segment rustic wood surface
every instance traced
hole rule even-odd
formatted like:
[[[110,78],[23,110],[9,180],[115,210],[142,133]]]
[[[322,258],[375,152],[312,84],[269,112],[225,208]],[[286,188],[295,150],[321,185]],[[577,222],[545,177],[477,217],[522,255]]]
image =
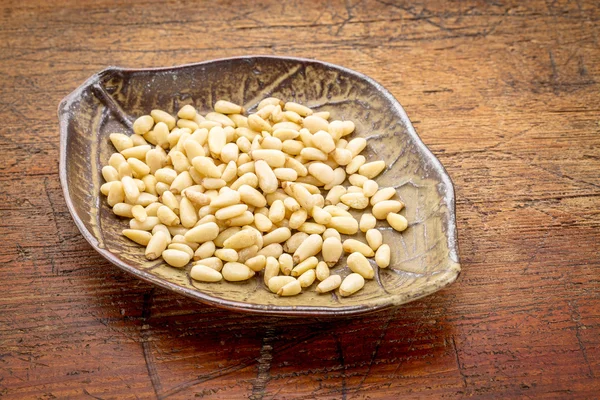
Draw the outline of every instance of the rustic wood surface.
[[[220,2],[106,1],[5,1],[0,2],[0,183],[1,271],[0,314],[0,398],[186,399],[198,396],[211,399],[414,398],[595,398],[600,392],[600,8],[596,1],[438,1],[349,0],[345,2],[227,1]],[[98,256],[78,233],[64,202],[58,179],[58,132],[56,110],[59,101],[89,76],[108,65],[132,67],[166,66],[245,54],[275,54],[315,58],[353,68],[378,80],[400,100],[425,143],[440,159],[455,182],[462,274],[456,284],[427,298],[392,311],[354,319],[332,321],[282,320],[242,315],[203,306],[130,277]]]

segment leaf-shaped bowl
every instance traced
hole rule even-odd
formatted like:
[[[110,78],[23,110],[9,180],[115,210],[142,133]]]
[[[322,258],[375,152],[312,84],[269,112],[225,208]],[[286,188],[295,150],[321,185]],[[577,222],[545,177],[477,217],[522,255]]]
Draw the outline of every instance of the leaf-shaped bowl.
[[[110,67],[93,76],[61,102],[58,110],[60,126],[60,178],[68,207],[81,233],[100,254],[117,266],[145,280],[208,304],[238,311],[289,316],[339,316],[366,313],[409,302],[437,291],[455,280],[460,272],[456,235],[454,192],[451,180],[440,163],[421,141],[401,106],[386,89],[367,76],[339,66],[307,59],[260,56],[249,56],[210,61],[196,64],[156,69],[126,69]],[[318,111],[330,111],[332,119],[350,119],[356,123],[355,135],[367,138],[366,159],[384,159],[388,168],[376,179],[381,187],[393,186],[406,206],[404,212],[410,227],[401,234],[393,230],[384,222],[377,225],[392,250],[392,263],[388,269],[377,269],[374,282],[368,282],[362,290],[345,299],[333,293],[319,295],[313,290],[307,290],[299,296],[281,298],[266,290],[260,275],[244,283],[201,283],[189,280],[188,269],[173,269],[160,260],[145,260],[143,248],[123,237],[120,231],[128,227],[127,222],[114,215],[99,192],[102,181],[101,170],[114,150],[107,137],[112,132],[130,133],[135,118],[155,108],[166,110],[174,115],[181,106],[192,103],[203,114],[211,110],[216,99],[228,99],[252,111],[260,100],[269,96],[305,104]],[[348,274],[343,258],[331,273]]]

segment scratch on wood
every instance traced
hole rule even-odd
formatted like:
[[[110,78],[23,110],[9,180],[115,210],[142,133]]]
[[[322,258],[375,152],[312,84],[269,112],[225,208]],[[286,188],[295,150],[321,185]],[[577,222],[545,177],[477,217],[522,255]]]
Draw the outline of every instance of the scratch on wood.
[[[454,336],[451,336],[452,349],[455,356],[458,371],[462,379],[463,385],[466,389],[467,385],[466,376],[465,376],[463,371],[462,366],[459,355],[457,349]]]
[[[266,395],[265,390],[268,383],[271,378],[270,371],[272,358],[273,345],[272,345],[278,334],[276,329],[272,328],[267,328],[264,335],[260,351],[260,355],[257,361],[257,374],[256,379],[253,381],[252,394],[249,399],[255,400],[262,399]]]
[[[143,324],[140,332],[142,349],[145,362],[149,377],[156,396],[158,399],[160,396],[160,392],[162,391],[162,387],[158,373],[152,355],[150,344],[151,331],[148,322],[151,315],[151,310],[154,294],[154,288],[143,295],[142,320]]]

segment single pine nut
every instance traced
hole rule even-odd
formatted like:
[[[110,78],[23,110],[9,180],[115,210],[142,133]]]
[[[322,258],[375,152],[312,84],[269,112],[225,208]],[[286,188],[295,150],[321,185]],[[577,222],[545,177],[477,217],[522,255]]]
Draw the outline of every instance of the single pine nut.
[[[392,228],[399,232],[406,230],[408,226],[408,222],[405,217],[399,214],[393,212],[388,214],[386,218],[388,223],[389,223]]]
[[[362,232],[366,232],[370,230],[371,229],[375,228],[377,220],[376,219],[372,214],[368,213],[364,213],[361,217],[359,225]]]
[[[282,151],[273,149],[257,149],[250,152],[252,159],[256,161],[261,160],[265,161],[271,168],[279,168],[284,166],[286,158],[285,154]]]
[[[346,169],[346,173],[349,174],[353,174],[357,172],[362,165],[366,162],[366,158],[361,155],[357,155],[359,156],[355,156],[349,164],[347,164]]]
[[[324,184],[327,184],[334,180],[335,176],[334,172],[332,168],[326,164],[318,162],[310,164],[308,168],[309,173],[317,179]]]
[[[223,278],[228,281],[233,282],[240,281],[244,281],[249,279],[255,275],[255,271],[254,271],[244,264],[236,262],[227,262],[223,267],[221,271]]]
[[[246,260],[245,264],[254,271],[258,272],[265,268],[266,264],[266,257],[263,255],[257,255],[253,257]]]
[[[309,236],[309,235],[303,232],[298,232],[294,234],[286,241],[286,242],[284,246],[284,251],[287,253],[293,254],[297,249],[303,241],[304,242]]]
[[[349,268],[354,272],[359,274],[366,279],[374,279],[374,271],[368,260],[364,255],[359,252],[354,252],[347,257],[347,263]]]
[[[191,256],[187,253],[183,251],[179,250],[171,249],[167,249],[162,252],[162,256],[165,262],[174,267],[181,268],[185,266],[190,262]]]
[[[163,252],[167,247],[168,243],[168,239],[166,234],[162,231],[158,231],[154,234],[153,234],[148,243],[145,252],[145,256],[150,260],[154,260],[161,256]]]
[[[254,257],[258,254],[259,246],[257,245],[253,245],[242,249],[238,251],[238,259],[237,261],[242,263],[246,263],[247,260]]]
[[[298,175],[296,171],[294,169],[290,168],[276,168],[272,171],[274,172],[276,177],[281,181],[294,181],[298,179]]]
[[[263,246],[266,246],[272,243],[281,243],[288,240],[291,236],[291,232],[289,228],[283,227],[274,230],[263,237]]]
[[[293,268],[293,260],[291,255],[287,253],[283,253],[278,259],[279,264],[281,273],[285,275],[290,275],[291,272]]]
[[[340,232],[341,234],[352,235],[358,232],[358,222],[352,217],[347,217],[343,216],[337,217],[333,216],[331,221],[328,227],[333,228]]]
[[[234,218],[243,214],[248,210],[248,205],[244,204],[236,204],[219,209],[215,214],[215,217],[220,220],[226,220]]]
[[[228,143],[223,146],[221,150],[220,155],[221,160],[225,163],[229,163],[231,161],[237,161],[237,160],[239,156],[239,149],[236,143]]]
[[[324,190],[329,190],[333,187],[340,185],[346,180],[346,173],[344,169],[345,168],[339,167],[335,169],[334,170],[334,179],[324,186]]]
[[[329,292],[338,288],[340,285],[342,281],[341,277],[338,275],[331,275],[320,283],[319,284],[316,289],[316,292],[320,293],[324,293]]]
[[[330,267],[336,264],[339,260],[343,252],[343,247],[341,242],[339,238],[333,237],[329,237],[323,241],[322,253],[323,259]]]
[[[125,236],[129,239],[143,246],[148,246],[149,242],[152,237],[151,233],[146,231],[140,230],[126,229],[121,232]]]
[[[190,277],[195,280],[205,282],[216,282],[221,281],[223,277],[221,273],[214,269],[204,265],[200,264],[195,264],[190,271]]]
[[[113,206],[112,210],[115,215],[122,217],[129,218],[133,218],[133,215],[132,210],[133,206],[129,204],[123,203],[118,203]]]
[[[130,219],[130,229],[136,229],[140,230],[151,231],[154,227],[160,223],[158,217],[147,217],[145,221],[144,222],[140,222],[134,219]]]
[[[331,135],[324,130],[320,130],[313,135],[312,140],[313,145],[324,153],[328,154],[335,150],[336,148],[334,141]]]
[[[157,211],[157,216],[162,224],[169,226],[172,226],[179,225],[180,221],[179,217],[168,207],[166,206],[161,206]]]
[[[217,198],[212,199],[211,204],[210,202],[211,207],[219,208],[223,208],[228,206],[237,205],[240,203],[241,196],[239,192],[228,188],[223,188],[223,192],[216,197]]]
[[[205,117],[207,121],[213,121],[219,123],[221,126],[226,127],[233,127],[236,125],[235,124],[230,118],[223,114],[218,112],[208,112]]]
[[[262,232],[267,232],[271,230],[273,226],[273,224],[269,218],[263,214],[257,213],[254,216],[254,222],[257,229]]]
[[[173,194],[179,194],[185,189],[193,185],[194,183],[189,172],[185,170],[178,175],[172,183],[169,189]]]
[[[366,257],[374,257],[374,250],[366,244],[355,239],[346,239],[343,243],[343,248],[345,252],[350,253],[359,252]]]
[[[342,282],[339,288],[339,292],[342,297],[346,297],[353,294],[364,287],[365,282],[364,277],[357,273],[352,273],[345,278]]]
[[[392,198],[396,193],[396,190],[392,187],[388,187],[386,188],[379,189],[377,193],[376,193],[372,196],[370,202],[372,206],[382,201],[388,200]]]
[[[198,243],[202,243],[216,239],[219,234],[219,228],[217,224],[213,222],[209,222],[195,227],[191,229],[184,234],[185,240],[188,241]]]
[[[371,248],[375,251],[377,251],[379,247],[383,244],[383,237],[380,231],[375,229],[371,229],[366,232],[366,238],[367,242]]]
[[[352,162],[353,158],[352,153],[351,151],[344,148],[336,148],[333,153],[333,158],[337,164],[338,164],[342,166],[346,166]]]
[[[366,181],[365,181],[362,186],[363,192],[366,197],[371,197],[375,194],[376,194],[379,188],[378,184],[374,181],[370,179]]]
[[[249,225],[253,223],[254,221],[254,217],[253,213],[249,211],[245,211],[244,213],[236,217],[229,219],[225,221],[228,226],[240,226],[238,227]]]
[[[379,161],[375,161],[363,164],[358,170],[359,174],[365,176],[370,179],[372,179],[378,175],[384,170],[386,166],[385,161],[381,160],[377,160]]]
[[[154,121],[153,117],[148,115],[144,115],[136,119],[133,124],[133,130],[135,134],[143,135],[150,131],[154,125]]]
[[[237,190],[243,185],[248,185],[254,188],[258,187],[259,185],[259,181],[255,173],[246,173],[240,177],[235,181],[231,184],[230,188],[233,190]]]
[[[286,158],[285,166],[286,168],[290,168],[294,169],[297,173],[299,177],[303,177],[308,175],[308,170],[306,166],[297,160],[291,157]]]
[[[299,263],[292,269],[291,274],[292,276],[297,277],[301,275],[305,272],[311,269],[315,269],[318,263],[318,259],[316,257],[312,256],[313,257],[309,257],[305,260]]]
[[[369,203],[369,199],[362,192],[351,193],[347,193],[341,196],[340,199],[343,203],[354,209],[365,209]]]
[[[313,111],[309,108],[303,105],[293,102],[288,102],[284,105],[283,109],[287,111],[292,111],[303,117],[305,117],[313,114]]]
[[[316,273],[314,269],[311,269],[301,274],[297,279],[300,284],[303,288],[311,286],[314,282],[316,278]]]
[[[375,260],[377,264],[380,268],[387,268],[390,264],[390,262],[391,254],[389,245],[385,244],[384,244],[380,246],[375,255]]]
[[[277,178],[273,171],[266,161],[262,160],[255,161],[255,171],[258,178],[258,183],[260,187],[264,193],[274,193],[277,189],[279,185]]]
[[[322,281],[326,279],[330,276],[330,270],[326,262],[324,261],[320,261],[317,265],[315,272],[316,272],[316,278],[320,281]]]
[[[326,225],[330,223],[331,221],[332,215],[327,212],[323,210],[323,208],[316,206],[314,206],[311,212],[311,214],[313,218],[317,224]]]
[[[213,178],[221,178],[221,172],[218,168],[214,163],[212,159],[208,157],[199,156],[192,159],[192,164],[197,171],[201,174],[206,177]],[[158,177],[156,178],[160,181]]]
[[[216,247],[213,241],[208,241],[206,242],[201,244],[195,252],[193,258],[195,260],[200,260],[212,257],[216,249]]]
[[[283,248],[281,244],[275,243],[273,243],[267,246],[266,246],[260,250],[259,250],[258,254],[260,255],[264,255],[266,257],[272,257],[279,258],[283,253]]]
[[[123,186],[123,190],[126,198],[129,203],[135,204],[140,194],[140,192],[132,177],[126,176],[120,180]]]
[[[208,178],[204,178],[202,182],[202,185],[208,190],[214,190],[219,189],[225,186],[226,186],[226,182],[222,179]]]
[[[145,208],[140,205],[136,205],[132,207],[131,211],[133,218],[134,218],[138,221],[143,222],[146,220],[147,216]]]
[[[203,193],[195,191],[185,190],[184,192],[184,196],[198,208],[209,205],[211,201],[210,197]]]
[[[119,175],[117,170],[113,167],[109,165],[102,167],[102,175],[105,181],[107,182],[118,181],[119,179]]]
[[[127,163],[126,162],[125,158],[120,154],[118,153],[114,153],[110,156],[109,161],[109,165],[118,170],[120,165],[123,163]]]
[[[155,109],[151,111],[151,115],[154,120],[156,123],[163,122],[168,126],[169,130],[172,130],[176,125],[176,121],[174,117],[168,113],[164,111]]]
[[[300,155],[305,159],[309,161],[325,161],[328,159],[328,155],[320,150],[314,147],[309,147],[305,143],[306,148],[302,149]]]
[[[304,145],[301,141],[293,140],[284,140],[282,144],[282,151],[287,154],[295,156],[300,154],[302,150],[305,146]]]
[[[189,258],[193,257],[194,252],[190,247],[185,244],[172,242],[172,243],[168,245],[167,249],[172,249],[182,251],[186,253],[191,257]]]
[[[333,237],[336,238],[341,241],[341,237],[339,232],[336,230],[332,228],[328,228],[322,235],[323,239],[325,240],[329,238],[329,237]]]
[[[183,244],[184,245],[188,247],[192,250],[192,258],[193,256],[193,251],[194,251],[199,247],[199,243],[190,242],[186,241],[184,236],[181,234],[176,234],[172,239],[171,243]],[[167,230],[168,232],[168,226],[167,228],[166,226]]]
[[[302,243],[300,245],[294,253],[293,259],[296,264],[305,260],[309,257],[313,256],[317,254],[322,250],[323,240],[320,235],[316,234],[312,234]]]
[[[264,275],[263,279],[265,284],[268,285],[269,280],[279,274],[280,268],[279,263],[275,257],[270,256],[266,258],[266,263],[264,271]]]
[[[223,267],[223,263],[222,260],[217,257],[211,257],[204,259],[194,262],[194,265],[203,265],[213,269],[217,271],[221,271]]]
[[[258,115],[256,114],[251,114],[248,118],[248,120],[247,120],[249,128],[255,131],[260,132],[265,131],[270,132],[274,131],[270,124]]]
[[[283,142],[290,140],[296,139],[300,134],[297,130],[282,128],[280,128],[273,131],[273,136]]]
[[[269,280],[267,285],[270,291],[274,293],[277,293],[282,287],[291,282],[296,281],[296,279],[290,276],[275,276],[270,279]]]
[[[234,262],[238,261],[238,253],[236,250],[229,248],[224,248],[222,249],[217,249],[214,254],[217,257],[222,260],[226,262]]]
[[[303,126],[307,129],[313,134],[319,131],[328,131],[329,127],[329,124],[326,119],[314,114],[304,118],[303,122]]]
[[[184,119],[179,119],[176,124],[178,128],[186,128],[190,130],[190,131],[194,131],[199,128],[199,126],[196,122]]]
[[[125,195],[122,182],[118,181],[114,181],[116,182],[111,182],[108,193],[107,198],[107,203],[112,207],[117,204],[125,202]]]
[[[291,296],[299,294],[301,291],[301,285],[299,281],[297,279],[286,284],[278,290],[277,295],[280,296]]]
[[[352,153],[354,157],[355,157],[363,151],[367,144],[366,139],[361,137],[359,137],[351,140],[346,147],[346,149],[350,150]]]
[[[302,232],[304,232],[308,234],[316,234],[320,235],[321,234],[326,230],[326,226],[317,223],[311,222],[305,222],[300,226],[296,229]]]
[[[145,207],[149,205],[158,201],[158,197],[150,194],[151,193],[140,193],[140,194],[136,202],[136,204],[141,205]]]
[[[254,231],[250,230],[240,230],[229,237],[223,242],[222,247],[233,249],[241,249],[255,244],[255,235]]]
[[[391,213],[396,213],[400,211],[404,206],[402,202],[394,200],[383,200],[375,204],[372,208],[372,214],[378,219],[384,219]]]
[[[243,107],[231,102],[223,100],[220,100],[215,103],[214,108],[215,111],[222,114],[240,114],[244,113],[244,111]]]
[[[293,213],[294,212],[300,210],[300,206],[298,202],[292,197],[288,197],[283,200],[284,205],[286,209],[287,210]]]
[[[359,174],[352,174],[348,179],[351,184],[358,187],[362,189],[363,185],[368,179],[367,177]]]
[[[329,191],[325,199],[325,204],[327,205],[336,204],[340,202],[340,197],[344,194],[346,193],[346,188],[342,186],[338,185],[337,186],[333,186]]]

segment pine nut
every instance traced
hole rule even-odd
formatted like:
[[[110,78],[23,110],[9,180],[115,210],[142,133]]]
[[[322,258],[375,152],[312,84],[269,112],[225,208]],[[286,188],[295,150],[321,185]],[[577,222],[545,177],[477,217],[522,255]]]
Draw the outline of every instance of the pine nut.
[[[374,178],[378,175],[384,170],[386,166],[385,161],[379,160],[380,161],[375,161],[363,164],[358,170],[359,174],[365,176],[370,179]]]
[[[354,209],[365,209],[369,203],[369,199],[361,192],[355,193],[347,193],[341,196],[340,199],[343,203]]]
[[[377,220],[376,219],[372,214],[368,213],[364,213],[361,217],[359,225],[362,232],[366,232],[370,230],[371,229],[375,228]]]
[[[325,199],[325,204],[327,205],[336,204],[340,202],[340,197],[344,194],[346,193],[346,188],[342,186],[338,185],[337,186],[333,186],[329,191]]]
[[[222,247],[232,249],[241,249],[255,244],[255,233],[251,230],[240,230],[229,237],[223,242]]]
[[[303,232],[298,232],[294,234],[286,241],[286,242],[284,246],[284,251],[287,253],[293,254],[297,249],[303,241],[304,242],[309,236],[309,235]]]
[[[285,227],[281,227],[274,230],[263,237],[263,245],[266,246],[272,243],[281,243],[287,241],[291,237],[291,233],[290,229]]]
[[[334,141],[331,135],[324,130],[320,130],[313,135],[312,140],[313,145],[324,153],[328,154],[335,150],[336,148]]]
[[[326,119],[323,118],[314,114],[304,118],[303,122],[303,126],[308,129],[311,133],[315,134],[319,131],[328,131],[329,127],[329,124]]]
[[[357,172],[362,165],[366,163],[366,158],[361,155],[357,155],[359,156],[354,156],[354,157],[350,163],[346,165],[346,173],[349,174],[353,174]]]
[[[278,181],[276,176],[271,168],[266,161],[262,160],[255,161],[255,171],[258,178],[258,184],[261,189],[264,193],[273,193],[277,190],[278,186]]]
[[[326,279],[330,276],[330,270],[326,262],[324,261],[320,261],[317,265],[315,272],[316,272],[316,278],[320,281],[322,281]]]
[[[216,211],[215,215],[217,219],[222,220],[227,220],[242,215],[248,209],[248,205],[244,204],[237,204],[222,208]]]
[[[245,211],[244,213],[236,217],[227,220],[226,223],[229,226],[236,227],[234,226],[239,226],[239,227],[252,224],[254,220],[254,215],[249,211]]]
[[[278,292],[282,287],[291,282],[296,281],[296,279],[290,276],[275,276],[270,279],[269,280],[267,285],[270,291],[274,293],[278,293]]]
[[[240,114],[244,113],[244,109],[240,106],[234,103],[228,101],[222,100],[220,100],[215,103],[214,108],[215,111],[222,114]]]
[[[184,236],[187,241],[198,243],[202,243],[216,239],[219,234],[219,228],[217,224],[213,222],[209,222],[195,227],[186,232]]]
[[[332,168],[326,164],[318,162],[316,162],[309,165],[308,169],[309,173],[317,179],[324,184],[330,183],[335,178],[334,172]]]
[[[217,282],[222,280],[223,278],[222,274],[218,271],[214,269],[207,266],[200,264],[196,264],[198,265],[194,265],[190,271],[190,277],[195,280],[205,282]]]
[[[369,229],[366,233],[366,239],[369,246],[375,251],[377,251],[379,247],[383,244],[383,237],[380,231],[375,229]]]
[[[372,196],[370,202],[372,206],[382,201],[388,200],[392,198],[396,193],[396,190],[392,187],[388,187],[386,188],[379,189],[377,193],[376,193]]]
[[[366,279],[374,279],[374,271],[368,260],[362,253],[358,252],[352,252],[347,258],[347,263],[349,268],[354,272],[359,274]]]
[[[277,295],[280,296],[292,296],[301,293],[301,285],[299,281],[297,279],[286,284],[278,290]]]
[[[193,258],[195,260],[200,260],[212,257],[216,249],[216,247],[213,241],[209,241],[202,243],[195,252]]]
[[[339,260],[343,252],[343,247],[340,239],[335,237],[329,237],[323,241],[322,252],[323,259],[330,267],[336,264]]]
[[[400,211],[403,207],[403,203],[399,201],[393,200],[384,200],[376,203],[372,208],[372,214],[378,219],[385,219],[389,213],[396,213]]]
[[[336,238],[341,241],[341,237],[339,232],[335,229],[331,228],[328,228],[322,235],[323,239],[325,240],[329,238],[329,237],[333,237]]]
[[[385,244],[384,244],[380,246],[375,255],[375,260],[377,264],[380,268],[387,268],[390,264],[391,253],[389,245]]]
[[[277,243],[273,243],[261,249],[258,253],[259,255],[263,255],[266,257],[270,257],[279,258],[283,253],[283,249],[282,245]]]
[[[217,249],[214,254],[217,257],[223,261],[228,262],[234,262],[238,261],[238,253],[236,250],[228,248],[224,248],[222,249]]]
[[[121,232],[125,236],[129,239],[143,246],[147,246],[152,238],[152,234],[149,232],[141,230],[130,229],[126,229]]]
[[[343,248],[346,253],[353,253],[358,252],[367,257],[374,257],[374,251],[366,244],[355,239],[346,239],[343,243]]]
[[[194,262],[194,265],[203,265],[208,267],[217,271],[221,271],[223,267],[223,263],[222,260],[217,257],[211,257],[204,259]]]
[[[162,231],[158,231],[154,234],[153,234],[148,243],[145,252],[145,256],[150,260],[154,260],[161,256],[163,252],[167,247],[168,243],[168,239],[166,234]]]
[[[360,138],[355,138],[350,141],[346,147],[346,149],[350,150],[355,158],[357,156],[364,150],[365,146],[366,148],[367,143],[365,138],[364,138],[358,137]]]
[[[266,264],[266,257],[263,255],[257,255],[253,257],[246,260],[245,264],[254,271],[258,272],[265,268]]]
[[[352,273],[345,278],[342,282],[339,288],[339,292],[342,297],[346,297],[353,294],[364,287],[365,283],[364,277],[357,273]]]
[[[279,274],[280,268],[278,260],[274,257],[270,256],[266,258],[266,264],[265,266],[263,279],[265,284],[268,285],[269,280]]]
[[[326,293],[336,289],[339,287],[342,281],[341,277],[338,275],[331,275],[320,283],[319,284],[316,289],[316,292],[321,293]]]
[[[290,275],[291,272],[293,268],[293,260],[291,255],[287,253],[283,253],[278,259],[280,270],[284,275]]]
[[[185,244],[172,242],[172,243],[168,245],[167,249],[172,249],[182,251],[186,253],[191,257],[189,258],[193,257],[194,252],[193,251],[190,247]]]
[[[297,279],[300,284],[303,288],[311,286],[314,282],[316,278],[316,273],[314,269],[311,269],[301,274]]]
[[[312,234],[302,243],[300,245],[294,253],[293,259],[296,264],[305,260],[309,257],[313,256],[317,254],[322,250],[323,240],[320,235],[316,234]]]
[[[221,273],[224,279],[231,282],[244,281],[249,279],[255,275],[255,271],[254,271],[244,264],[236,262],[228,262],[222,267]]]
[[[153,117],[148,115],[144,115],[136,119],[133,124],[133,129],[134,133],[141,135],[143,135],[151,130],[154,125],[154,121]]]
[[[235,124],[230,118],[223,114],[218,112],[208,112],[205,117],[207,121],[213,121],[219,123],[221,126],[226,127],[233,127],[236,125]]]
[[[303,117],[305,117],[313,114],[313,111],[309,108],[303,105],[293,102],[288,102],[284,105],[283,109],[287,111],[292,111]]]
[[[392,212],[388,214],[386,218],[388,223],[389,223],[392,228],[399,232],[406,230],[408,226],[408,222],[405,217],[399,214]]]
[[[352,174],[348,179],[351,184],[360,188],[362,188],[364,183],[369,179],[365,176],[358,174]]]
[[[340,232],[341,234],[352,235],[358,233],[358,222],[352,217],[337,217],[333,216],[328,227],[333,228]]]
[[[318,259],[316,257],[312,256],[311,256],[299,263],[292,269],[291,274],[292,276],[297,277],[304,273],[305,272],[311,269],[315,269],[318,263]]]
[[[262,232],[267,232],[271,230],[273,226],[273,224],[269,218],[262,214],[258,213],[254,215],[254,222],[257,229]]]

